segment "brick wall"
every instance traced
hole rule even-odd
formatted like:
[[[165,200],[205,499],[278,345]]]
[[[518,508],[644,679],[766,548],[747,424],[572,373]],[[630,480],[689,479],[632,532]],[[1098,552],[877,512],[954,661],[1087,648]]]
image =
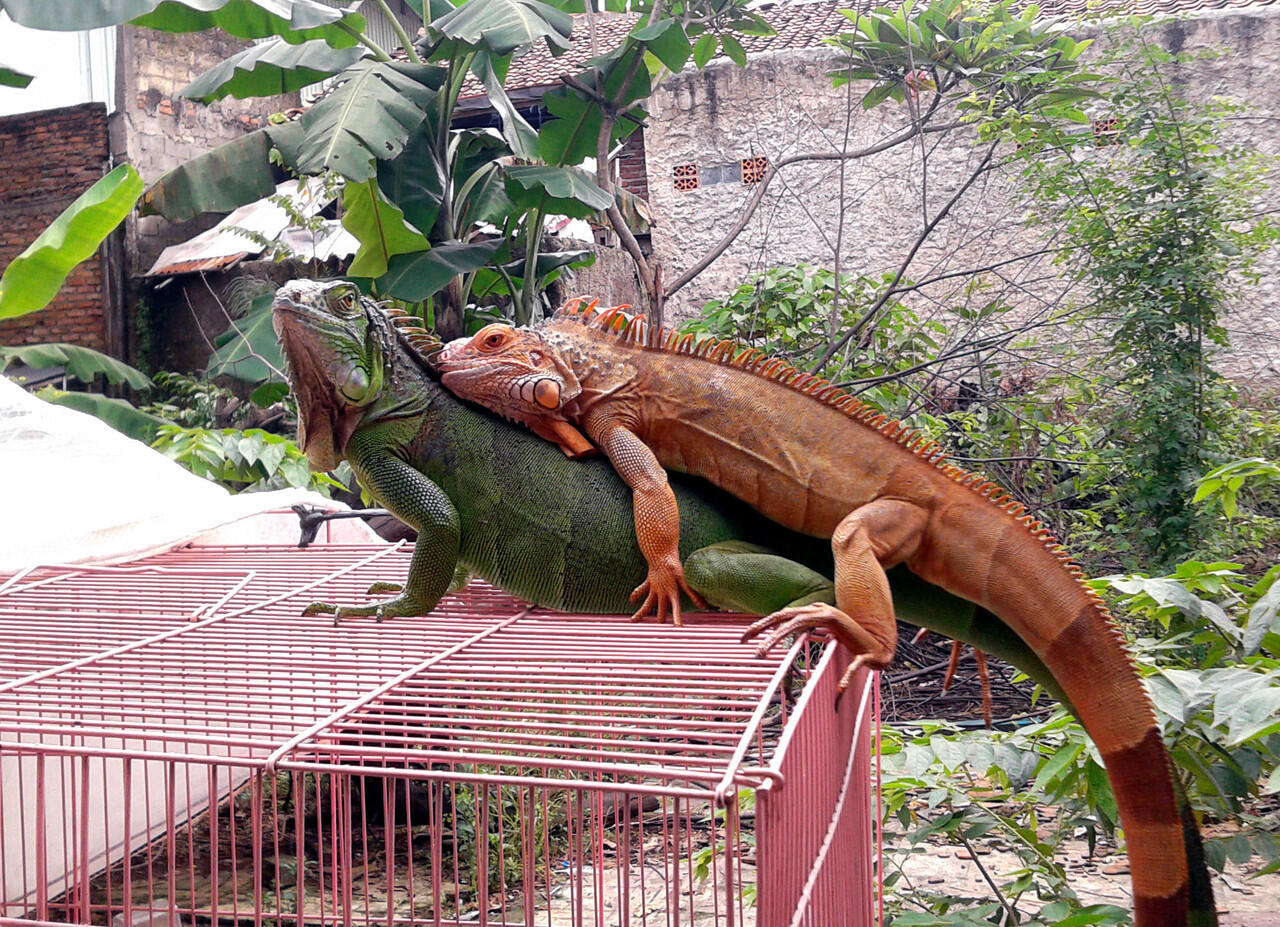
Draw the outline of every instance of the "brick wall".
[[[175,34],[125,25],[120,31],[120,59],[123,63],[118,92],[118,112],[112,116],[113,149],[117,158],[131,161],[149,185],[175,166],[265,124],[267,115],[298,104],[298,94],[240,100],[227,96],[208,105],[179,96],[179,92],[197,76],[249,45],[217,30]],[[217,217],[203,217],[178,225],[159,217],[134,218],[131,222],[127,248],[129,273],[144,274],[165,246],[186,240],[216,222]]]
[[[641,198],[647,200],[649,195],[643,130],[637,130],[629,136],[616,160],[620,184],[624,189]]]
[[[104,174],[108,160],[108,136],[106,110],[102,103],[91,103],[0,118],[0,177],[6,178],[0,190],[0,266],[4,266],[26,248],[74,199]],[[11,345],[65,341],[104,351],[109,348],[106,293],[101,255],[89,259],[74,269],[53,303],[42,311],[15,319],[0,321],[0,344]]]

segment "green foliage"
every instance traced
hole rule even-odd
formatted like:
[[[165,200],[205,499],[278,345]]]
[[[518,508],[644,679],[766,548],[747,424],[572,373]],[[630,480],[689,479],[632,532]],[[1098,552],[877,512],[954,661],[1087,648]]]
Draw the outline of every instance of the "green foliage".
[[[269,382],[283,382],[283,356],[271,322],[271,292],[255,292],[247,290],[233,295],[229,307],[235,322],[214,340],[215,350],[207,362],[206,373],[209,378],[223,376],[253,385]]]
[[[187,427],[218,428],[228,424],[240,424],[234,421],[226,422],[228,409],[242,406],[230,391],[205,380],[170,371],[158,371],[153,378],[155,388],[148,403],[140,407],[142,411],[163,418],[167,423]]]
[[[1045,125],[1064,118],[1087,121],[1075,107],[1094,94],[1095,75],[1077,68],[1077,58],[1090,43],[1073,41],[1052,19],[1038,17],[1038,8],[1009,0],[978,6],[967,0],[936,0],[925,5],[908,0],[897,7],[883,6],[870,11],[842,11],[855,28],[828,41],[843,51],[834,74],[837,87],[854,79],[873,82],[861,101],[867,110],[889,99],[902,103],[926,90],[940,97],[955,96],[959,112],[979,121],[1000,120],[1016,113],[1026,122]]]
[[[1170,54],[1142,39],[1140,19],[1110,29],[1108,50],[1100,64],[1118,74],[1108,98],[1109,114],[1118,120],[1118,147],[1098,150],[1093,136],[1013,122],[1010,131],[1020,143],[1024,180],[1038,220],[1068,239],[1057,260],[1086,293],[1088,311],[1109,327],[1107,347],[1100,361],[1110,373],[1112,392],[1100,414],[1108,420],[1109,446],[1105,457],[1120,475],[1119,503],[1112,511],[1115,526],[1141,549],[1167,563],[1194,550],[1206,527],[1188,502],[1196,478],[1225,451],[1224,409],[1231,393],[1210,366],[1214,351],[1228,343],[1221,319],[1233,290],[1248,273],[1259,250],[1280,236],[1280,226],[1255,217],[1253,200],[1264,166],[1254,152],[1221,142],[1220,126],[1239,109],[1223,102],[1194,104],[1172,91],[1162,73],[1189,56]]]
[[[110,356],[89,348],[63,343],[46,343],[33,345],[9,347],[0,346],[0,372],[15,361],[37,368],[65,366],[67,373],[86,384],[92,384],[97,376],[101,376],[108,382],[114,384],[125,384],[137,390],[146,390],[152,385],[150,379],[140,371]]]
[[[1060,710],[1046,721],[1007,732],[968,732],[938,721],[886,732],[882,739],[885,814],[907,832],[885,859],[886,885],[893,888],[891,910],[905,913],[893,923],[975,924],[1007,904],[1028,924],[1057,924],[1070,915],[1073,923],[1120,923],[1117,908],[1082,908],[1060,864],[1062,842],[1082,835],[1091,848],[1117,829],[1116,805],[1099,754],[1078,723]],[[1260,856],[1264,872],[1280,868],[1280,820],[1251,811],[1253,801],[1280,791],[1280,628],[1277,622],[1279,565],[1255,583],[1235,570],[1235,564],[1186,562],[1170,577],[1118,576],[1096,581],[1098,589],[1122,594],[1121,603],[1159,635],[1139,638],[1134,645],[1172,758],[1187,786],[1192,806],[1206,815],[1238,825],[1230,835],[1206,841],[1206,857],[1214,869]],[[905,880],[901,869],[909,856],[924,852],[940,837],[969,849],[976,838],[995,839],[1019,858],[1020,867],[995,877],[1001,898],[948,890],[939,894]],[[1035,916],[1028,916],[1024,900],[1055,899]],[[1047,804],[1057,809],[1050,817],[1042,812]]]
[[[263,491],[291,487],[305,488],[328,495],[331,489],[344,489],[344,485],[327,474],[311,472],[306,456],[289,439],[257,429],[242,431],[235,429],[184,428],[177,425],[165,425],[160,428],[152,447],[197,475],[237,492]]]
[[[16,317],[44,308],[55,297],[73,267],[94,254],[102,243],[132,209],[143,189],[143,182],[132,165],[122,164],[100,179],[74,201],[20,254],[9,263],[0,277],[0,319]]]
[[[175,222],[186,221],[205,212],[227,212],[275,193],[277,179],[270,157],[270,151],[287,152],[287,163],[295,162],[303,130],[298,123],[291,122],[278,125],[270,125],[225,143],[168,171],[147,189],[142,198],[139,211],[144,215],[162,215]]]
[[[1247,481],[1280,483],[1280,462],[1255,457],[1232,461],[1214,469],[1197,481],[1198,486],[1192,501],[1196,503],[1206,501],[1212,506],[1218,506],[1228,518],[1234,518],[1239,512],[1238,500],[1241,491]]]
[[[322,40],[312,40],[295,45],[278,38],[271,41],[255,44],[206,71],[180,91],[180,95],[208,103],[229,95],[238,98],[242,98],[292,92],[322,80],[347,68],[370,53],[367,48],[356,47],[337,49]]]
[[[837,308],[835,273],[828,268],[802,264],[792,267],[770,268],[740,285],[726,299],[707,302],[700,315],[681,326],[681,330],[695,335],[739,340],[772,355],[783,357],[800,369],[811,370],[831,340],[831,332],[845,329],[859,321],[881,294],[889,279],[842,274]],[[948,326],[938,319],[922,319],[909,305],[893,299],[879,309],[879,321],[860,342],[853,343],[824,368],[823,374],[836,382],[859,378],[874,379],[894,369],[909,367],[935,356]],[[903,404],[903,395],[892,380],[872,387],[867,398],[885,410],[895,410]]]
[[[4,65],[0,63],[0,86],[12,87],[22,89],[28,86],[33,79],[33,76]]]

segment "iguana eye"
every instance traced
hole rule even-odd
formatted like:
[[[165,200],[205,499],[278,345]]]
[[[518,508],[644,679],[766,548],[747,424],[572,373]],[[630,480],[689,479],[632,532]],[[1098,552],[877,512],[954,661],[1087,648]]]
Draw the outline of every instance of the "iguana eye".
[[[357,311],[358,305],[358,298],[356,293],[353,289],[347,288],[337,293],[333,301],[335,309],[345,314],[351,315]]]
[[[485,337],[483,342],[486,347],[495,348],[501,345],[505,339],[501,332],[494,332]]]

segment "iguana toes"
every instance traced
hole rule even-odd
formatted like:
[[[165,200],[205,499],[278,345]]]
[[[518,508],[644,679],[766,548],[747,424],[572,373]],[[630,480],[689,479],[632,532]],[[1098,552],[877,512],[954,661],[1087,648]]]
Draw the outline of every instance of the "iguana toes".
[[[636,532],[650,565],[650,588],[661,588],[674,609],[679,581],[679,524],[663,467],[702,476],[792,530],[832,539],[836,602],[783,609],[754,625],[751,634],[769,631],[764,648],[789,632],[825,626],[857,654],[854,662],[883,668],[893,656],[897,627],[886,569],[902,563],[918,576],[994,613],[1020,637],[1052,673],[1104,757],[1128,840],[1138,926],[1181,925],[1189,923],[1188,860],[1171,766],[1146,692],[1108,610],[1050,534],[993,484],[947,463],[938,447],[825,382],[730,342],[701,342],[665,330],[650,338],[642,321],[615,310],[596,313],[573,305],[537,331],[493,325],[448,346],[437,358],[444,384],[457,393],[523,423],[550,419],[576,428],[605,452],[635,493]],[[1200,923],[1215,923],[1207,882],[1198,880],[1191,904]]]

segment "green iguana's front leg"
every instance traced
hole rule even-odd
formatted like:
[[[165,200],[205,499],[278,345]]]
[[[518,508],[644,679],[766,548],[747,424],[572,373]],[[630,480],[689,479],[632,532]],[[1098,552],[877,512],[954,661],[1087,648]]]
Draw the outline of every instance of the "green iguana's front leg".
[[[312,603],[303,613],[307,615],[333,614],[336,622],[346,617],[374,615],[378,620],[388,617],[421,615],[431,611],[450,586],[457,569],[461,527],[458,514],[452,502],[438,486],[403,460],[390,454],[387,448],[397,446],[388,440],[395,423],[358,430],[347,444],[346,456],[362,485],[395,515],[418,532],[406,582],[399,596],[376,604],[364,606],[336,606],[321,602]],[[378,583],[374,589],[386,588]]]

